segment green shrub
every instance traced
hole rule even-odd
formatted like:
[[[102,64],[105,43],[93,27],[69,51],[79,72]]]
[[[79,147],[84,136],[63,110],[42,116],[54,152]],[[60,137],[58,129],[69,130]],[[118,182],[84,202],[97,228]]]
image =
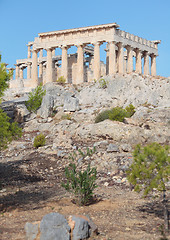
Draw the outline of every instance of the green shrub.
[[[108,87],[107,86],[108,82],[103,78],[99,79],[99,87],[104,89]]]
[[[116,107],[112,109],[111,108],[109,115],[109,119],[115,121],[123,122],[125,117],[127,117],[127,113],[126,110],[125,110],[121,107]]]
[[[124,109],[121,107],[116,107],[109,110],[105,110],[98,114],[95,119],[95,123],[97,123],[105,120],[108,119],[115,121],[118,121],[123,122],[124,120],[124,118],[128,118],[132,116],[135,112],[135,107],[131,104]]]
[[[1,53],[0,55],[0,98],[3,96],[4,92],[8,87],[10,78],[13,73],[13,71],[11,71],[8,73],[7,74],[6,64],[1,62]]]
[[[15,122],[11,123],[9,122],[10,118],[8,117],[6,113],[5,114],[1,108],[0,109],[0,151],[6,148],[8,143],[12,141],[13,139],[17,139],[17,138],[21,137],[22,133],[22,129],[17,126],[19,125]]]
[[[127,113],[127,116],[128,114],[130,118],[135,112],[135,108],[131,103],[130,105],[125,108],[125,109]]]
[[[38,148],[45,145],[45,136],[41,133],[35,137],[33,146],[36,148]]]
[[[65,176],[67,181],[66,182],[61,184],[67,191],[71,192],[75,195],[76,199],[76,203],[79,205],[86,205],[90,203],[93,199],[94,198],[94,194],[93,192],[96,187],[97,189],[97,185],[95,183],[97,177],[97,173],[96,168],[91,168],[89,163],[85,170],[81,171],[78,167],[78,163],[75,163],[79,156],[81,156],[83,160],[86,156],[90,156],[89,157],[96,151],[94,150],[89,150],[88,148],[86,153],[84,153],[80,150],[78,150],[79,155],[74,152],[71,156],[70,156],[73,162],[69,164],[69,166],[65,168]]]
[[[62,76],[58,78],[56,82],[57,82],[57,83],[62,85],[66,83],[66,78],[65,80],[64,76]]]
[[[46,91],[44,90],[43,89],[42,85],[41,85],[37,87],[32,91],[34,92],[30,92],[29,95],[29,99],[26,103],[26,106],[29,111],[32,112],[36,113],[36,112],[41,105],[44,94],[45,96]]]
[[[103,111],[97,115],[97,117],[95,119],[95,123],[97,123],[103,121],[110,118],[109,117],[110,110],[106,110],[104,111]]]

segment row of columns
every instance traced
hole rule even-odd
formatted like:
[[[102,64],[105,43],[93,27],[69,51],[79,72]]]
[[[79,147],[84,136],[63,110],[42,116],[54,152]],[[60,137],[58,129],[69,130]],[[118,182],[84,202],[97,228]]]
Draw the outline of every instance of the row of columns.
[[[111,75],[115,74],[118,70],[118,73],[123,74],[124,72],[124,47],[121,42],[117,43],[112,41],[108,43],[109,45],[109,55],[108,53],[109,61],[109,69],[108,74]],[[144,58],[144,75],[149,75],[149,54],[146,52],[141,53],[140,49],[134,49],[130,46],[125,46],[127,53],[127,73],[133,73],[133,52],[136,51],[136,72],[140,74],[142,73],[142,55]],[[34,87],[38,85],[38,53],[40,50],[39,57],[40,61],[43,56],[43,49],[31,49],[31,45],[28,45],[28,51],[27,74],[27,79],[32,79],[32,86]],[[84,82],[84,44],[77,45],[77,76],[74,82],[76,84]],[[53,81],[53,63],[52,58],[55,54],[55,48],[48,48],[47,51],[46,80],[45,78],[43,84]],[[100,48],[101,42],[96,42],[91,44],[95,45],[94,46],[94,63],[93,67],[94,79],[100,79]],[[70,46],[62,45],[62,60],[61,75],[67,79],[68,75],[68,58],[67,51]],[[156,75],[156,56],[151,54],[151,75],[154,76]],[[18,77],[23,78],[23,67],[21,66],[19,71],[19,67],[20,66],[16,65],[16,80]],[[43,63],[39,61],[39,77],[42,77],[43,73]],[[32,52],[32,62],[28,60],[31,58],[31,50]],[[33,65],[31,69],[31,64]]]

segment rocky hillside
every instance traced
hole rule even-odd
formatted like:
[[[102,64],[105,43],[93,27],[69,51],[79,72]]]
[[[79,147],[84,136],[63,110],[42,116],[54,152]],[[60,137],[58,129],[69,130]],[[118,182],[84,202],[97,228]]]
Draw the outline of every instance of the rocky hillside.
[[[132,160],[132,150],[137,143],[145,144],[152,142],[157,142],[163,144],[169,144],[170,140],[170,78],[166,78],[153,79],[149,77],[145,78],[132,74],[134,75],[116,76],[114,79],[106,78],[104,88],[98,83],[86,83],[83,85],[74,86],[68,85],[62,86],[55,83],[49,83],[44,86],[46,90],[46,94],[43,99],[41,107],[36,114],[30,114],[23,103],[27,98],[27,94],[21,89],[19,93],[12,90],[7,91],[4,100],[10,100],[13,102],[3,103],[5,109],[9,110],[6,106],[11,104],[15,110],[14,116],[16,120],[20,122],[23,128],[23,137],[17,141],[14,141],[10,144],[8,149],[1,153],[0,159],[1,163],[10,163],[13,169],[20,162],[19,169],[25,174],[42,178],[47,182],[51,179],[55,178],[57,172],[69,163],[69,154],[79,148],[84,150],[88,147],[96,147],[96,151],[91,160],[91,165],[97,167],[98,175],[97,183],[107,187],[111,187],[115,185],[119,185],[126,188],[129,188],[125,172]],[[95,121],[97,114],[106,109],[118,106],[125,107],[130,104],[134,104],[136,112],[131,118],[127,118],[122,122],[107,120],[97,123]],[[36,150],[33,146],[33,141],[36,135],[42,132],[46,137],[46,145]],[[43,166],[43,159],[41,164],[41,158],[50,161]],[[2,180],[5,189],[5,182],[9,176],[7,175]],[[60,173],[56,181],[63,178]],[[85,163],[80,160],[80,165]],[[30,159],[30,163],[26,160]],[[147,239],[153,239],[148,237]],[[57,161],[57,170],[56,166]]]

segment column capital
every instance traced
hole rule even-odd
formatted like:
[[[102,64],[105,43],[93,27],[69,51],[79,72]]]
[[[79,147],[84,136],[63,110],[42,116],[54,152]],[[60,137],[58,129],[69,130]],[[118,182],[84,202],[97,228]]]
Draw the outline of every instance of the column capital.
[[[138,52],[142,53],[142,50],[138,48],[136,48],[133,50],[137,53],[140,53]]]
[[[134,50],[134,48],[132,46],[128,45],[127,45],[124,47],[128,50]]]
[[[32,46],[33,44],[33,42],[28,42],[27,46]]]
[[[60,47],[61,49],[65,48],[68,49],[70,47],[66,45],[61,45]]]
[[[34,48],[30,50],[32,53],[34,52],[38,53],[40,49],[36,48]]]
[[[117,45],[120,47],[124,47],[124,44],[121,42],[117,42]]]
[[[149,56],[149,52],[147,51],[143,51],[143,55],[145,56]]]
[[[75,45],[78,47],[76,48],[81,47],[83,47],[81,48],[85,47],[86,44],[84,43],[79,43]]]
[[[94,45],[99,45],[99,46],[103,43],[100,41],[95,41],[97,42],[92,42],[93,45],[96,46]]]
[[[112,41],[108,41],[108,44],[114,43],[112,44],[116,44],[118,43],[114,40],[110,40]]]

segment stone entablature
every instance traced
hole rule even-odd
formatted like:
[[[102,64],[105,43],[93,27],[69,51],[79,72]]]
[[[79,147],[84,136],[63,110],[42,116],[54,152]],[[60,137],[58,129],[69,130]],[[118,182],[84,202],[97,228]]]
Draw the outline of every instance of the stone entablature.
[[[30,87],[35,87],[41,82],[45,83],[55,81],[60,76],[64,76],[68,82],[78,84],[95,79],[99,79],[101,76],[108,75],[136,72],[140,74],[156,76],[156,58],[158,55],[158,45],[161,41],[149,41],[145,39],[126,32],[119,29],[119,25],[114,23],[100,25],[71,29],[49,32],[38,34],[34,41],[28,43],[28,58],[17,60],[16,67],[16,79],[23,79],[23,70],[27,67],[27,80],[24,80],[25,84],[27,82]],[[106,65],[100,61],[100,45],[104,43],[107,43],[106,53]],[[68,49],[72,46],[77,46],[77,53],[73,54],[68,54]],[[62,56],[55,56],[55,48],[62,48]],[[43,49],[47,51],[47,56],[43,57]],[[149,62],[149,58],[151,58],[151,65]],[[143,65],[142,64],[142,58],[144,58]],[[135,59],[135,68],[134,65],[134,57]],[[15,85],[14,81],[12,85]]]

